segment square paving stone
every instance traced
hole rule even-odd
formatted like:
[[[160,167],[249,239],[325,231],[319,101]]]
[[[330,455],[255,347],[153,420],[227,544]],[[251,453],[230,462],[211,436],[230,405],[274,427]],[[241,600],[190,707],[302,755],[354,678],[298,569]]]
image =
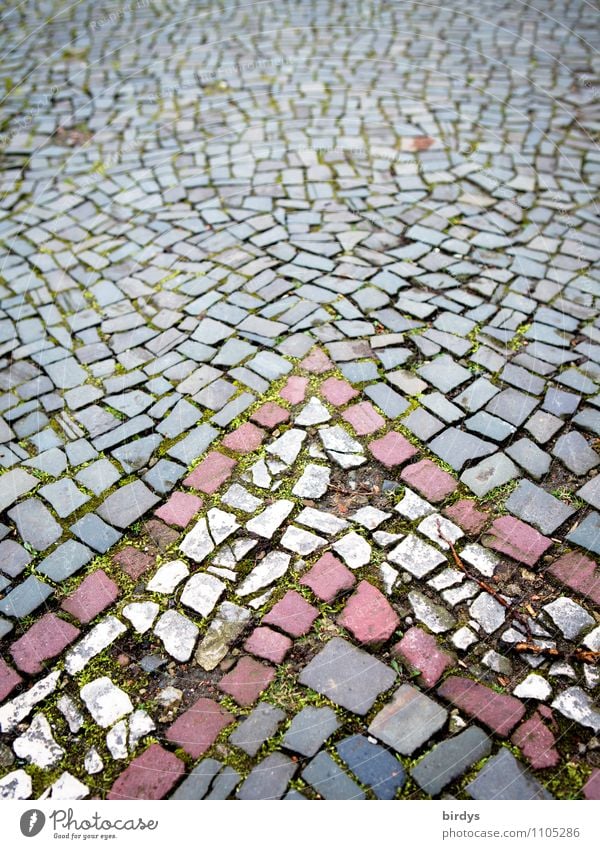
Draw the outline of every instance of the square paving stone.
[[[600,514],[594,511],[584,518],[582,522],[572,531],[565,537],[568,541],[596,554],[600,554]]]
[[[77,473],[76,480],[95,495],[99,495],[119,480],[120,474],[116,467],[108,460],[103,457]]]
[[[30,614],[40,606],[53,594],[53,590],[34,576],[31,575],[9,592],[0,602],[0,612],[10,617],[21,618]]]
[[[512,754],[507,748],[501,748],[499,752],[485,764],[473,781],[466,788],[468,794],[475,800],[547,800],[554,798],[537,780]]]
[[[288,410],[273,402],[267,402],[260,407],[256,412],[251,415],[251,420],[264,427],[270,430],[287,421],[290,415]]]
[[[421,407],[417,407],[403,420],[402,424],[413,434],[423,441],[427,441],[440,431],[444,429],[445,424],[425,410]]]
[[[459,777],[473,765],[491,753],[491,740],[482,730],[476,727],[471,727],[453,737],[440,743],[431,750],[425,756],[411,771],[411,775],[424,792],[431,796],[437,796],[447,784]]]
[[[292,641],[284,635],[269,628],[263,627],[257,627],[244,643],[244,649],[255,656],[278,664],[282,662],[286,655],[292,647]]]
[[[294,718],[284,737],[282,745],[292,751],[308,757],[315,755],[322,745],[337,729],[339,725],[336,715],[332,709],[327,707],[318,708],[311,706],[306,706]]]
[[[121,538],[121,534],[109,525],[104,522],[96,514],[92,513],[85,516],[68,529],[85,544],[89,546],[97,552],[104,553]]]
[[[121,593],[118,586],[102,569],[98,569],[83,580],[75,591],[64,600],[61,607],[81,622],[86,623],[92,620],[101,612],[114,603]]]
[[[275,678],[275,670],[248,657],[242,657],[238,662],[235,668],[224,676],[219,683],[218,688],[234,698],[236,702],[242,706],[250,706]]]
[[[23,679],[13,668],[8,665],[4,659],[0,658],[0,702],[4,701],[7,697]]]
[[[289,783],[297,769],[296,763],[281,753],[276,752],[269,755],[254,768],[243,783],[236,794],[239,800],[274,800],[281,799],[287,788]]]
[[[368,396],[382,411],[388,418],[393,419],[401,415],[408,409],[409,405],[405,398],[384,383],[380,383],[367,386],[363,393]],[[320,390],[323,391],[323,386]]]
[[[278,727],[286,718],[283,710],[265,702],[260,702],[232,733],[229,737],[229,742],[244,751],[251,757],[255,756],[264,742],[275,735]]]
[[[88,501],[89,497],[80,491],[69,478],[65,478],[40,488],[39,493],[53,508],[60,518],[64,518],[69,515]]]
[[[476,536],[478,536],[489,520],[488,514],[478,509],[475,501],[468,499],[461,499],[443,510],[444,515],[462,528],[467,533]]]
[[[597,475],[589,481],[577,491],[577,495],[595,508],[600,509],[600,475]],[[0,557],[0,569],[2,567]]]
[[[61,619],[53,613],[48,613],[31,626],[25,634],[12,644],[10,650],[15,663],[19,669],[31,675],[41,673],[43,662],[58,655],[79,636],[80,630],[71,624]]]
[[[434,637],[419,627],[412,626],[404,635],[400,641],[393,646],[391,654],[401,658],[410,671],[419,670],[419,680],[427,687],[433,687],[446,670],[455,664],[455,660],[450,654],[439,647]]]
[[[144,482],[150,486],[157,494],[164,495],[170,492],[180,479],[187,471],[185,467],[178,463],[173,462],[162,457],[143,477]]]
[[[251,423],[246,422],[225,437],[223,441],[224,447],[237,453],[244,454],[253,452],[259,448],[265,436],[265,432]]]
[[[206,750],[210,748],[222,730],[234,721],[234,717],[222,706],[213,700],[206,698],[199,698],[191,707],[178,717],[166,732],[166,739],[182,748],[194,758],[200,757]]]
[[[11,469],[0,477],[0,513],[5,510],[22,496],[38,485],[39,481],[36,477],[21,469]]]
[[[542,450],[533,442],[525,437],[509,445],[506,449],[506,454],[527,472],[531,476],[537,480],[541,479],[548,473],[551,463],[551,456]]]
[[[490,413],[508,422],[516,427],[521,426],[530,415],[538,404],[538,399],[513,389],[507,389],[492,398],[485,408]]]
[[[294,637],[299,637],[307,634],[320,612],[312,606],[296,591],[290,589],[280,601],[276,603],[262,620],[263,624],[272,625],[279,628]]]
[[[563,426],[563,422],[551,414],[538,410],[528,419],[524,426],[532,435],[537,442],[543,444],[550,440],[559,429]]]
[[[185,772],[185,766],[181,760],[158,744],[154,742],[144,753],[134,759],[114,782],[107,796],[108,799],[149,800],[164,798],[177,783]]]
[[[427,382],[434,386],[442,393],[449,393],[458,386],[472,378],[472,373],[454,361],[449,355],[443,354],[430,363],[420,367],[417,371]]]
[[[337,620],[340,625],[347,630],[360,642],[366,644],[379,644],[384,642],[393,634],[400,622],[399,617],[381,592],[368,581],[362,580],[348,601]]]
[[[217,451],[211,451],[184,481],[184,485],[197,489],[207,494],[213,494],[230,476],[236,464],[236,461]]]
[[[155,563],[156,558],[138,549],[131,546],[127,546],[113,556],[113,561],[121,567],[125,573],[129,575],[135,581]]]
[[[372,742],[360,733],[346,738],[336,745],[336,749],[339,755],[363,784],[370,787],[378,799],[390,800],[395,798],[397,792],[405,783],[406,775],[402,764],[386,749],[378,744]]]
[[[395,466],[400,465],[410,459],[417,454],[417,449],[403,436],[393,431],[390,431],[382,437],[369,443],[369,449],[373,456],[387,468],[391,468]]]
[[[390,746],[403,755],[411,755],[445,725],[448,715],[447,710],[411,685],[403,684],[394,694],[392,700],[379,711],[369,726],[369,732],[386,744]]]
[[[411,464],[402,470],[401,479],[415,489],[426,499],[435,503],[442,501],[456,489],[457,481],[448,473],[441,469],[434,463],[427,458],[416,463]]]
[[[438,688],[437,693],[458,708],[484,724],[501,737],[506,737],[517,723],[522,719],[525,713],[525,706],[520,700],[512,696],[498,693],[491,689],[470,679],[457,676],[450,676]]]
[[[105,521],[115,527],[123,529],[128,527],[136,521],[156,504],[159,499],[142,481],[137,480],[120,488],[109,496],[97,509],[97,514]]]
[[[32,498],[21,502],[8,512],[9,517],[13,520],[22,539],[38,551],[43,551],[59,539],[62,534],[62,529],[44,505],[38,499]]]
[[[301,774],[303,779],[312,786],[321,797],[328,800],[362,800],[366,798],[364,792],[338,765],[328,753],[320,752],[304,769]]]
[[[197,765],[177,788],[170,798],[174,800],[200,800],[204,798],[209,790],[214,778],[221,771],[223,764],[219,761],[212,758],[206,758]]]
[[[172,494],[164,505],[163,504],[154,514],[168,524],[183,528],[187,527],[192,518],[198,513],[203,504],[202,499],[192,494],[177,491]]]
[[[367,713],[379,695],[389,689],[394,683],[396,676],[394,671],[377,659],[340,638],[333,638],[310,662],[303,670],[299,678],[300,683],[327,697],[336,704],[360,715]]]
[[[330,602],[340,593],[353,587],[357,580],[349,569],[331,553],[323,554],[312,568],[301,578],[300,583],[309,587],[320,600]]]
[[[94,555],[90,549],[75,540],[68,540],[59,546],[38,565],[37,571],[54,581],[59,582],[64,580],[76,572],[92,559]]]
[[[542,535],[528,524],[510,516],[503,516],[496,519],[483,537],[483,544],[488,547],[507,555],[517,561],[533,567],[540,558],[552,545],[552,540]]]
[[[453,427],[450,427],[433,439],[429,444],[430,450],[455,470],[460,471],[467,462],[488,456],[497,450],[496,445]]]
[[[481,498],[494,489],[505,484],[519,475],[518,467],[502,452],[498,452],[466,470],[461,476],[460,480],[477,496]]]
[[[17,577],[32,560],[31,554],[22,546],[18,543],[12,540],[3,540],[0,544],[0,571],[12,578]]]
[[[342,414],[343,419],[351,424],[356,434],[360,436],[369,434],[375,432],[385,425],[385,421],[369,402],[361,402],[346,409]]]
[[[505,502],[505,508],[520,519],[533,525],[545,534],[551,534],[569,518],[576,510],[563,503],[546,491],[526,480],[522,480],[514,491]]]
[[[600,455],[591,448],[584,436],[577,431],[572,430],[558,438],[552,451],[553,455],[561,460],[564,465],[576,475],[584,475],[600,463]]]

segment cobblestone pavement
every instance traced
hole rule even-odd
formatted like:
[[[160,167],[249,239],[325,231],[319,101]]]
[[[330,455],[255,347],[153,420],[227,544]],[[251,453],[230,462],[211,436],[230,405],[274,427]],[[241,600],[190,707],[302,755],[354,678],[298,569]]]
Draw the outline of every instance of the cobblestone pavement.
[[[3,13],[0,245],[0,538],[0,796],[4,798],[452,798],[600,798],[600,715],[595,698],[600,647],[600,421],[599,224],[593,198],[600,179],[597,53],[591,48],[597,11],[583,0],[472,2],[154,2],[61,4],[34,0]]]

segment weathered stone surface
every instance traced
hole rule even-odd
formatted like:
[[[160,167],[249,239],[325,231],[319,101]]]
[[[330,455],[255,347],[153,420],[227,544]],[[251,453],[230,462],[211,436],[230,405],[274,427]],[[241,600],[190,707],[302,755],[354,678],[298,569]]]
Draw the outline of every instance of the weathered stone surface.
[[[508,749],[502,747],[499,752],[485,764],[473,781],[467,787],[467,792],[474,800],[547,800],[553,798],[542,786],[514,757]]]
[[[444,681],[437,690],[438,694],[449,701],[457,707],[484,724],[500,736],[505,737],[523,716],[525,712],[525,707],[519,700],[514,697],[497,693],[483,685],[469,679],[456,676],[451,676]]]
[[[415,489],[426,499],[435,503],[442,501],[455,490],[457,485],[456,481],[452,476],[435,465],[432,461],[426,459],[410,465],[402,471],[401,478],[410,486]]]
[[[263,743],[275,735],[277,729],[285,718],[285,713],[280,709],[266,702],[260,702],[252,711],[229,736],[229,743],[241,749],[252,758],[256,755]]]
[[[329,800],[365,800],[365,794],[360,788],[337,764],[329,754],[323,751],[318,754],[302,771],[302,778],[311,785],[322,798]]]
[[[233,670],[225,675],[219,683],[219,689],[232,697],[240,706],[250,706],[274,679],[275,673],[272,668],[258,662],[249,657],[242,657],[238,662]]]
[[[406,778],[404,770],[399,760],[394,757],[388,750],[362,735],[356,734],[341,741],[335,746],[339,756],[345,761],[361,783],[370,787],[378,799],[393,799],[400,788],[404,785]]]
[[[133,711],[133,705],[128,695],[122,690],[114,685],[110,678],[102,676],[83,686],[80,692],[81,697],[97,724],[104,728],[111,726],[115,722]]]
[[[84,579],[75,591],[63,601],[61,608],[66,611],[83,623],[89,622],[116,600],[120,593],[119,589],[116,583],[110,579],[102,569],[98,569]]]
[[[354,575],[333,555],[328,552],[322,555],[312,568],[302,577],[300,583],[309,587],[320,600],[330,602],[340,593],[353,587],[356,582]]]
[[[52,613],[48,613],[40,619],[20,638],[11,645],[11,654],[16,665],[19,669],[29,674],[36,674],[41,672],[44,661],[57,656],[71,643],[76,639],[80,632],[78,628],[63,620]],[[0,699],[3,693],[0,689]]]
[[[574,591],[600,605],[600,570],[595,562],[581,553],[570,552],[557,559],[549,568],[549,574]]]
[[[346,641],[339,638],[333,638],[310,662],[302,671],[299,678],[300,683],[327,697],[336,704],[360,715],[367,713],[379,695],[391,687],[395,679],[394,671],[370,655],[356,648]]]
[[[240,787],[237,793],[237,798],[243,800],[274,800],[282,797],[291,779],[296,771],[297,765],[290,759],[278,751],[269,755],[255,767]]]
[[[200,757],[214,742],[222,730],[234,721],[234,717],[222,706],[208,698],[199,698],[191,707],[178,717],[166,732],[166,739],[182,748],[194,758]]]
[[[533,567],[552,544],[552,540],[540,534],[530,526],[512,517],[504,516],[495,520],[483,538],[484,544],[520,562]]]
[[[307,757],[315,755],[322,745],[339,727],[339,723],[333,710],[327,707],[318,708],[311,706],[306,706],[293,719],[283,739],[282,745],[287,749]]]
[[[403,684],[395,693],[391,702],[382,708],[369,725],[369,732],[402,755],[411,755],[444,726],[448,716],[447,710],[411,685]]]
[[[338,618],[338,623],[352,634],[357,641],[366,644],[379,644],[385,642],[393,633],[398,626],[400,621],[396,613],[382,593],[368,581],[362,580],[349,600]]]
[[[129,800],[142,799],[161,799],[165,797],[185,772],[183,761],[154,742],[143,754],[135,758],[114,782],[108,794],[107,799],[125,799]]]
[[[454,659],[449,653],[439,648],[434,637],[418,627],[411,627],[397,644],[392,648],[392,653],[402,659],[410,670],[414,669],[420,672],[420,681],[427,687],[433,687],[445,671],[454,664]]]
[[[455,736],[438,744],[411,770],[411,776],[424,791],[431,796],[437,796],[447,784],[459,777],[473,765],[491,752],[491,740],[482,730],[476,727],[471,727]]]

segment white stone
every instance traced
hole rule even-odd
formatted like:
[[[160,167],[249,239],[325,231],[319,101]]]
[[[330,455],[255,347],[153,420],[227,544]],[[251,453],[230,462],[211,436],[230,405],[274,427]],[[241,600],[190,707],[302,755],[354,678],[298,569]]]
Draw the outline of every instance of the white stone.
[[[490,650],[483,656],[482,660],[483,664],[497,673],[505,675],[512,675],[512,665],[510,660],[494,650]]]
[[[164,708],[169,708],[179,703],[183,697],[183,691],[170,685],[160,691],[157,695],[155,701]]]
[[[142,634],[149,630],[152,626],[160,609],[158,604],[154,602],[149,601],[147,602],[133,602],[125,606],[122,611],[123,615],[131,622],[136,632]]]
[[[30,776],[22,769],[17,769],[0,778],[0,800],[8,800],[29,799],[32,794],[32,782]]]
[[[399,542],[403,538],[404,534],[388,533],[384,531],[374,531],[373,538],[377,545],[383,548],[387,548]]]
[[[238,596],[243,597],[254,593],[263,588],[268,586],[274,581],[283,575],[288,569],[291,558],[288,554],[278,551],[274,551],[268,553],[253,569],[238,588],[236,592]]]
[[[583,607],[567,597],[560,597],[554,601],[543,606],[543,610],[547,613],[562,633],[565,638],[571,640],[575,640],[582,632],[595,624],[595,620],[587,612]]]
[[[551,665],[548,671],[549,676],[554,677],[563,677],[575,680],[577,675],[573,666],[564,661],[559,661],[551,664]]]
[[[34,717],[27,731],[14,740],[13,747],[15,754],[20,758],[40,768],[48,768],[57,764],[66,752],[54,739],[49,723],[42,713],[38,713]]]
[[[420,592],[413,591],[408,594],[408,598],[417,619],[425,624],[429,629],[435,633],[442,633],[451,629],[456,623],[452,614],[444,607],[433,602]]]
[[[84,723],[84,717],[71,697],[65,694],[60,697],[57,702],[57,707],[64,717],[72,733],[76,733],[80,730]]]
[[[348,527],[348,522],[330,513],[312,508],[306,506],[296,518],[296,522],[328,535],[339,533]]]
[[[75,800],[83,799],[89,795],[89,788],[70,773],[65,770],[54,783],[41,794],[40,799]]]
[[[241,560],[258,544],[258,540],[248,537],[242,537],[220,548],[213,558],[213,563],[227,568],[234,569]]]
[[[287,528],[281,539],[281,546],[303,556],[308,555],[319,548],[327,544],[327,540],[317,535],[292,525]]]
[[[477,642],[477,638],[468,626],[463,626],[455,632],[451,639],[454,645],[460,650],[465,651],[472,645]]]
[[[479,588],[477,584],[471,581],[467,581],[460,586],[445,590],[441,594],[444,601],[453,607],[457,604],[467,599],[472,597],[477,593]]]
[[[61,675],[60,670],[50,674],[36,683],[28,690],[4,705],[0,709],[0,731],[7,733],[11,731],[33,710],[34,706],[53,692],[56,688]]]
[[[210,671],[216,667],[226,655],[232,642],[237,639],[250,619],[250,611],[238,605],[225,601],[219,607],[216,614],[195,653],[195,660],[205,671]]]
[[[129,718],[129,747],[130,751],[134,750],[141,739],[153,731],[156,727],[155,723],[146,711],[142,709],[137,709]]]
[[[253,610],[257,610],[261,608],[269,599],[273,594],[276,588],[271,588],[264,593],[260,596],[256,598],[249,601],[248,604]]]
[[[395,506],[395,510],[408,519],[412,521],[422,518],[431,514],[435,513],[435,508],[425,500],[408,488],[405,488],[403,499]]]
[[[350,455],[363,454],[363,448],[361,444],[351,436],[345,429],[338,425],[331,427],[326,427],[319,429],[319,436],[327,452],[334,452],[337,454],[348,454]]]
[[[585,646],[592,651],[600,652],[600,626],[598,626],[588,634],[583,641],[584,646]]]
[[[350,516],[351,520],[359,524],[369,530],[375,530],[383,522],[391,517],[391,514],[370,506],[367,506],[360,509]]]
[[[506,609],[493,596],[483,591],[472,603],[469,608],[471,616],[479,623],[486,633],[491,634],[504,624],[506,617]]]
[[[189,574],[189,569],[185,562],[181,560],[175,560],[162,564],[145,588],[149,591],[164,594],[172,594],[176,588]]]
[[[442,537],[442,535],[452,542],[453,544],[464,535],[463,531],[456,525],[438,513],[434,513],[422,520],[417,529],[444,550],[449,550],[450,546]]]
[[[113,616],[108,616],[102,620],[89,632],[67,653],[65,661],[65,670],[71,675],[77,674],[86,666],[89,661],[112,643],[122,634],[126,632],[127,628],[120,620]]]
[[[181,662],[187,661],[191,656],[199,631],[198,627],[186,617],[173,610],[170,610],[162,614],[153,631],[161,640],[166,650],[172,657]]]
[[[327,491],[329,485],[331,472],[331,468],[310,463],[305,468],[301,476],[292,489],[292,493],[298,497],[316,499],[322,497]]]
[[[106,736],[106,745],[113,759],[118,760],[122,760],[128,758],[127,738],[128,728],[125,720],[122,720],[114,725],[109,731]]]
[[[454,586],[463,582],[466,576],[465,573],[459,570],[451,568],[447,568],[433,578],[427,581],[428,586],[429,586],[437,591],[441,591],[450,587]]]
[[[307,435],[305,431],[295,428],[291,428],[272,443],[266,447],[267,452],[277,457],[288,466],[294,463],[301,449],[303,443]]]
[[[540,674],[531,673],[512,690],[513,694],[519,698],[524,699],[536,699],[540,701],[545,701],[552,695],[552,689],[549,683]]]
[[[471,543],[463,548],[460,553],[461,559],[476,569],[481,574],[487,577],[492,577],[499,562],[499,557],[489,550],[476,543]]]
[[[398,572],[390,564],[384,561],[379,566],[379,570],[383,584],[384,590],[386,594],[390,595],[399,576]]]
[[[91,747],[84,758],[84,767],[87,773],[91,775],[96,774],[102,771],[104,767],[103,761],[95,747]]]
[[[586,685],[589,689],[595,689],[600,683],[600,669],[593,667],[588,664],[584,663],[583,668],[584,677]]]
[[[215,544],[218,545],[238,529],[240,526],[233,514],[216,508],[211,508],[207,514],[209,530]]]
[[[252,513],[256,511],[264,501],[258,498],[253,495],[244,487],[238,484],[232,484],[222,498],[222,502],[234,508],[243,512]]]
[[[573,686],[561,693],[552,703],[552,707],[568,718],[580,724],[590,728],[597,734],[600,730],[600,713],[594,704],[590,696],[578,686]]]
[[[353,454],[329,451],[329,458],[344,470],[358,467],[362,465],[366,462],[366,457],[362,454]]]
[[[401,543],[387,555],[390,562],[400,566],[415,577],[422,578],[442,563],[446,562],[446,557],[414,534],[409,534]]]
[[[185,586],[181,595],[181,603],[194,610],[205,617],[209,616],[226,588],[226,585],[216,576],[205,573],[195,573],[188,581]]]
[[[102,676],[83,686],[80,691],[81,697],[97,724],[104,728],[108,727],[133,711],[133,706],[128,694],[115,685],[108,676]]]
[[[215,547],[208,530],[208,526],[206,518],[201,518],[192,529],[184,538],[179,547],[182,552],[196,562],[200,563],[213,551]]]
[[[333,547],[350,569],[357,569],[369,564],[371,557],[371,547],[367,541],[356,532],[351,531],[334,543]]]
[[[250,482],[262,489],[270,489],[272,480],[271,474],[270,474],[264,459],[260,458],[250,469],[247,478]]]
[[[255,517],[249,521],[246,525],[248,531],[264,538],[270,539],[292,511],[294,507],[294,503],[290,500],[280,499],[268,507]]]
[[[331,415],[323,403],[317,397],[311,397],[307,403],[295,418],[295,424],[304,427],[321,424],[330,420]]]

